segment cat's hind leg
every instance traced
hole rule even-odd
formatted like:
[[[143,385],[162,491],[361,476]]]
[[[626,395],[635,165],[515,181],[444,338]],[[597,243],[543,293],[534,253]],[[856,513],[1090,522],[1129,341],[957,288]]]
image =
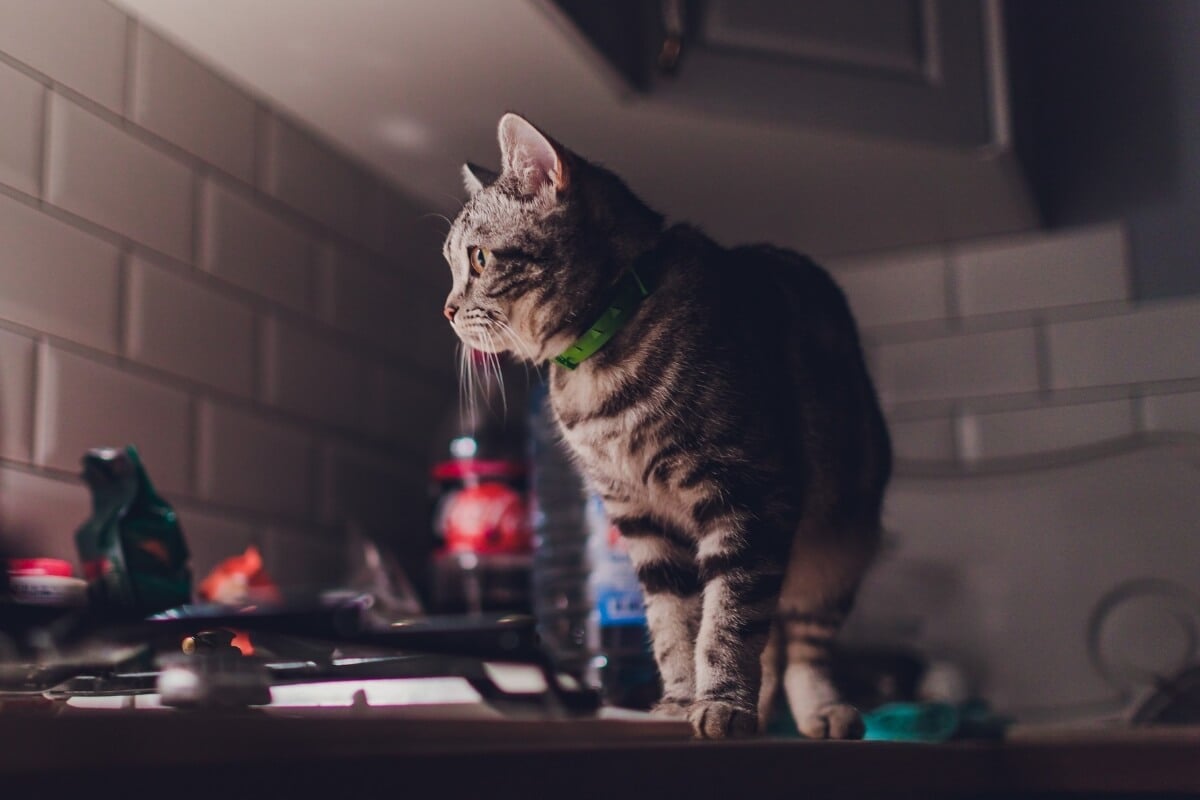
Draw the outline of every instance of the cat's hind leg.
[[[835,638],[852,606],[859,580],[870,559],[870,546],[856,547],[853,539],[845,536],[838,545],[828,541],[822,546],[801,535],[794,548],[780,601],[780,627],[785,663],[782,682],[789,708],[800,732],[808,738],[825,739],[861,738],[864,729],[858,711],[841,699],[831,679],[831,660]]]
[[[829,676],[829,649],[841,621],[827,612],[794,612],[785,617],[783,624],[786,658],[782,681],[789,708],[799,730],[805,737],[819,739],[861,738],[863,730],[861,718],[857,710],[842,701]]]
[[[766,645],[761,658],[762,670],[762,679],[758,703],[758,715],[759,733],[765,733],[769,725],[779,693],[784,654],[782,650],[782,634],[780,624],[777,622],[771,626]]]

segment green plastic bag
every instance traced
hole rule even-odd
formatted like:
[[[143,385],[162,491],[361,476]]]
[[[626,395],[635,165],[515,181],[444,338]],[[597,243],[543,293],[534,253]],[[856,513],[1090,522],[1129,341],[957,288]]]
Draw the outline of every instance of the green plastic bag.
[[[89,587],[89,599],[94,609],[148,615],[191,602],[192,578],[188,563],[189,554],[175,510],[156,493],[148,478],[135,448],[127,445],[124,449],[104,448],[90,450],[83,456],[83,478],[91,490],[93,505],[92,516],[81,525],[74,537]]]

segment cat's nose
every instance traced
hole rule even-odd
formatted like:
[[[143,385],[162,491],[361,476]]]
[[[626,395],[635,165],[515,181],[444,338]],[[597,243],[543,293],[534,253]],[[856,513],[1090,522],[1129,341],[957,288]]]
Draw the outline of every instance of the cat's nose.
[[[443,308],[443,313],[445,317],[449,322],[453,323],[454,317],[458,309],[456,306],[448,305]]]

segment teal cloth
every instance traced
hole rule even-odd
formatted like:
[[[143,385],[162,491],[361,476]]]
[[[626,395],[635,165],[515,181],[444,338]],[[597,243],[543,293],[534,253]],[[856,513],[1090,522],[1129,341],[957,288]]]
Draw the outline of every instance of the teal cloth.
[[[959,707],[943,703],[897,703],[883,705],[863,715],[865,730],[864,740],[873,740],[925,742],[941,742],[950,739],[959,729],[962,720]]]

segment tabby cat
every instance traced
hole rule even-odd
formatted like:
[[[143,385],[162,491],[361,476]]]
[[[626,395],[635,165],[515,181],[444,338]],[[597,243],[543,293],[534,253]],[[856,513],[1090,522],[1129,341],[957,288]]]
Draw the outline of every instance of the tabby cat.
[[[763,244],[725,249],[688,224],[670,224],[640,201],[617,176],[568,150],[513,113],[498,123],[503,170],[495,175],[467,164],[462,172],[470,197],[452,224],[443,251],[454,278],[444,313],[465,345],[490,352],[507,351],[534,363],[549,361],[550,402],[560,430],[588,484],[602,496],[609,517],[625,538],[645,595],[648,623],[664,692],[655,711],[689,719],[698,737],[713,738],[753,733],[764,725],[780,684],[802,734],[817,738],[850,738],[862,733],[858,712],[841,701],[829,678],[830,648],[879,540],[882,496],[892,468],[889,439],[845,297],[825,271],[804,256]]]

